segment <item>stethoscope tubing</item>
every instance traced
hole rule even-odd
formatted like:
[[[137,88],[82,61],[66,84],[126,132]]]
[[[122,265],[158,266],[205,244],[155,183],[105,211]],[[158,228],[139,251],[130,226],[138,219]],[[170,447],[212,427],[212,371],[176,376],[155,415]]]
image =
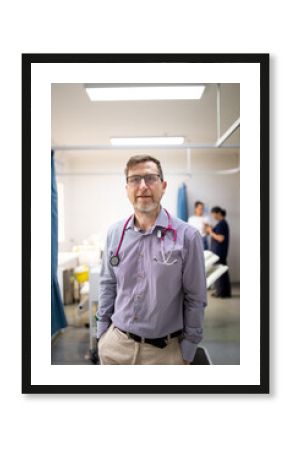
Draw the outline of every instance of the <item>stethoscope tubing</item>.
[[[110,261],[113,266],[117,266],[119,263],[119,252],[121,248],[124,238],[125,231],[127,226],[129,222],[132,218],[132,214],[126,221],[123,227],[122,233],[119,242],[116,252],[111,257]],[[171,231],[173,234],[173,240],[175,245],[177,237],[177,233],[176,231],[172,226],[171,217],[168,211],[164,208],[168,218],[168,224],[166,228],[161,231],[161,236],[162,246],[161,244],[162,250],[162,254],[163,252],[163,243],[167,231]]]
[[[126,221],[123,227],[121,238],[120,238],[118,247],[116,252],[114,256],[118,258],[118,255],[124,238],[125,230],[129,222],[133,216],[130,216]]]

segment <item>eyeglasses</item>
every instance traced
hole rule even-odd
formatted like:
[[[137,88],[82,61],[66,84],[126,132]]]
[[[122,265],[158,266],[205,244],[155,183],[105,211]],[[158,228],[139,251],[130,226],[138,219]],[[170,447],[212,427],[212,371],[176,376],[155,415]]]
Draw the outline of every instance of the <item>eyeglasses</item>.
[[[128,185],[133,186],[138,186],[141,184],[141,180],[144,179],[145,184],[148,186],[150,186],[157,182],[160,177],[161,180],[161,176],[157,174],[145,174],[144,176],[138,175],[127,176],[127,181]]]

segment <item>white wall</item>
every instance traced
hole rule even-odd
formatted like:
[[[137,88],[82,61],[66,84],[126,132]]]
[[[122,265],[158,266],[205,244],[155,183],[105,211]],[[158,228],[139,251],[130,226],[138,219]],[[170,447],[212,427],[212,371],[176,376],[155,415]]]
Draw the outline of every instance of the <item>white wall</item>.
[[[131,205],[126,197],[124,170],[127,160],[134,153],[123,150],[119,152],[113,151],[106,151],[80,152],[57,154],[57,158],[62,160],[62,164],[58,164],[58,172],[74,173],[75,175],[65,176],[58,175],[58,180],[64,183],[65,215],[65,242],[59,245],[60,250],[70,250],[72,245],[78,244],[92,234],[100,234],[104,240],[108,226],[119,219],[128,217],[132,212]],[[193,213],[193,203],[197,200],[202,200],[208,209],[216,205],[224,207],[227,211],[227,218],[230,226],[231,238],[229,256],[230,273],[232,281],[239,281],[239,197],[240,193],[239,184],[239,173],[228,175],[216,175],[212,173],[216,170],[228,169],[239,166],[238,156],[229,150],[216,149],[210,152],[193,150],[191,153],[193,177],[185,176],[186,166],[186,151],[151,151],[150,154],[157,157],[161,162],[168,185],[162,204],[170,211],[172,215],[176,215],[177,207],[177,191],[181,182],[185,182],[188,189],[188,197],[189,213]],[[102,172],[102,175],[88,175],[95,172]],[[108,175],[108,172],[115,172],[119,174]],[[85,172],[87,175],[76,175]],[[184,174],[177,175],[177,171]]]

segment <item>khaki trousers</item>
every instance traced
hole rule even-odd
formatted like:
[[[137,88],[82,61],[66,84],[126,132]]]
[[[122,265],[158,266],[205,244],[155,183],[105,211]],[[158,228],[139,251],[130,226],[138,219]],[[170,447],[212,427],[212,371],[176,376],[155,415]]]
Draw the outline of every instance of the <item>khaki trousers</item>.
[[[147,343],[140,343],[135,341],[117,328],[114,324],[113,323],[101,337],[98,344],[99,357],[102,365],[185,365],[181,352],[179,338],[177,337],[170,339],[166,347],[162,349]]]

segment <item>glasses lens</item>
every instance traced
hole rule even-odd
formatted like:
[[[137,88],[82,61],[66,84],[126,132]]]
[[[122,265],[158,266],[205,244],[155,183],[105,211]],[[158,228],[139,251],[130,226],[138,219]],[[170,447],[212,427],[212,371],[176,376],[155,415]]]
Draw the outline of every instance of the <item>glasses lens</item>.
[[[148,174],[144,176],[144,180],[146,184],[147,185],[151,185],[153,184],[158,180],[159,176],[155,174]]]
[[[139,185],[141,182],[141,176],[137,176],[139,175],[135,176],[132,176],[128,177],[127,181],[129,185],[136,186],[134,185]]]

